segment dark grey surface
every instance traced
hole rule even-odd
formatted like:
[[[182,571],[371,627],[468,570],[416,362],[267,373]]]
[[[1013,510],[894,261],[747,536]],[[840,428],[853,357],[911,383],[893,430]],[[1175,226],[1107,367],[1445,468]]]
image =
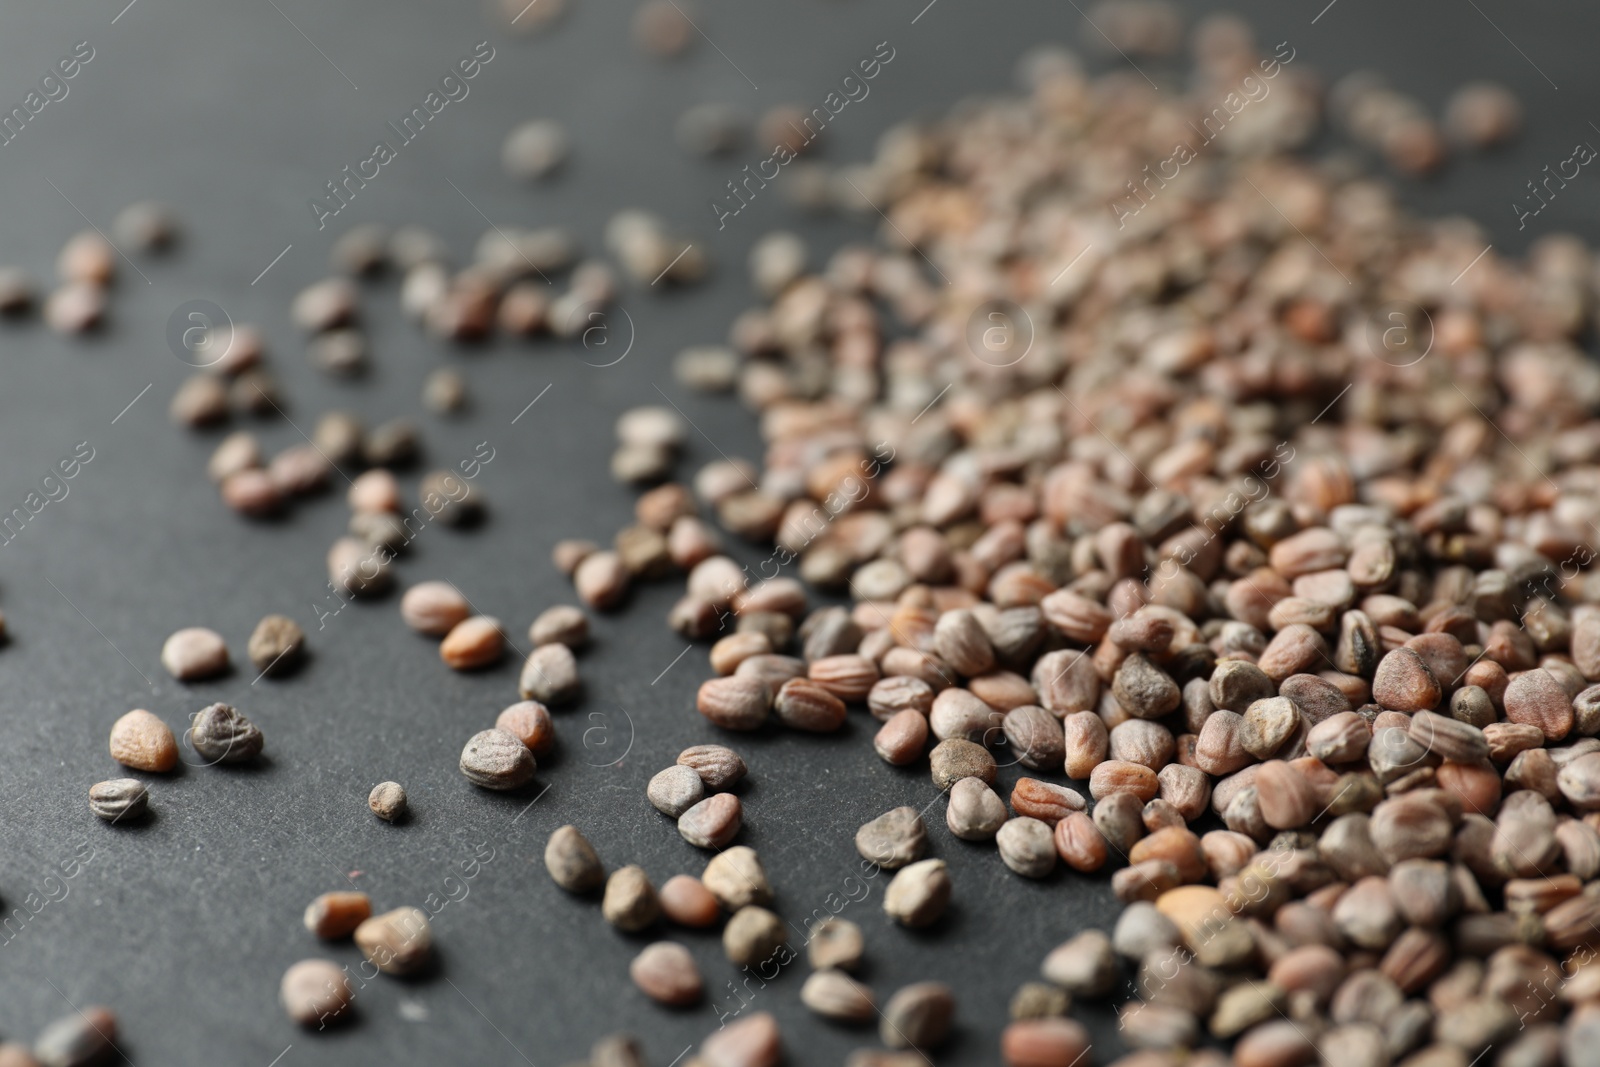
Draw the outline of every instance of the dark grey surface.
[[[632,4],[577,0],[558,31],[520,40],[472,4],[95,2],[0,11],[0,102],[9,107],[81,39],[97,56],[0,156],[6,186],[0,256],[45,276],[64,237],[133,200],[156,195],[180,206],[188,233],[178,256],[121,272],[108,333],[84,344],[60,340],[34,324],[5,329],[0,400],[0,513],[19,505],[53,464],[87,440],[96,457],[0,554],[0,599],[15,637],[0,655],[0,895],[8,909],[54,897],[0,947],[0,1035],[25,1039],[73,1005],[110,1004],[123,1020],[122,1052],[134,1064],[566,1063],[609,1029],[634,1030],[662,1066],[717,1025],[712,1009],[673,1014],[647,1004],[626,980],[627,962],[643,943],[604,926],[596,905],[556,891],[539,862],[545,835],[564,821],[582,826],[611,867],[638,861],[657,881],[705,863],[643,799],[645,781],[687,744],[718,739],[692,708],[705,657],[697,649],[656,680],[683,647],[662,625],[673,585],[647,589],[624,615],[599,620],[596,647],[580,661],[590,696],[558,719],[563,751],[540,770],[538,802],[475,791],[454,769],[461,743],[514,698],[515,664],[474,677],[453,674],[398,620],[394,599],[346,609],[317,629],[325,549],[344,523],[338,494],[301,507],[282,524],[247,524],[224,510],[202,472],[216,436],[174,431],[163,409],[185,371],[163,341],[167,314],[184,299],[206,298],[265,328],[295,426],[339,405],[376,419],[413,411],[424,372],[451,363],[467,374],[476,406],[468,420],[421,419],[430,463],[450,466],[488,440],[496,455],[479,480],[493,519],[475,533],[430,528],[398,570],[402,581],[449,578],[519,637],[537,610],[572,597],[547,555],[560,536],[606,537],[630,516],[632,495],[606,477],[614,413],[668,392],[709,436],[692,439],[683,474],[723,451],[759,458],[753,421],[732,403],[681,394],[667,366],[679,346],[718,339],[751,296],[741,268],[750,242],[771,226],[800,224],[774,192],[716,234],[707,202],[755,149],[714,164],[687,160],[672,146],[671,123],[686,105],[719,98],[756,112],[781,101],[816,103],[851,65],[888,39],[897,58],[829,131],[828,159],[859,159],[888,124],[1008,85],[1015,55],[1037,41],[1083,42],[1071,5],[958,1],[698,3],[695,17],[727,57],[702,41],[678,64],[641,59],[627,41]],[[760,850],[791,920],[863,891],[842,913],[867,929],[870,984],[883,996],[912,979],[946,979],[960,994],[959,1031],[939,1063],[992,1064],[1008,996],[1058,940],[1115,915],[1105,879],[1060,875],[1035,884],[1008,874],[990,851],[951,840],[924,770],[889,770],[870,752],[870,723],[856,715],[839,737],[762,736],[734,741],[751,763],[743,840]],[[710,243],[714,282],[677,297],[631,287],[623,297],[638,334],[627,360],[598,371],[554,343],[450,352],[395,317],[392,287],[367,298],[378,368],[360,385],[330,384],[307,367],[285,309],[291,294],[323,274],[329,239],[357,221],[422,221],[467,256],[485,222],[569,225],[596,251],[605,218],[626,204],[651,208]],[[1406,186],[1413,206],[1482,216],[1501,250],[1566,225],[1592,236],[1597,200],[1586,173],[1520,235],[1509,205],[1530,179],[1591,137],[1593,13],[1576,5],[1344,1],[1285,4],[1237,3],[1328,78],[1371,65],[1436,108],[1452,85],[1491,76],[1519,90],[1530,128],[1512,152],[1455,163],[1440,180]],[[282,970],[305,955],[357,963],[352,946],[317,946],[299,925],[306,901],[349,880],[386,908],[454,896],[434,920],[443,967],[427,981],[374,980],[358,992],[359,1023],[336,1034],[309,1035],[288,1024],[275,1002]],[[155,818],[144,828],[107,828],[86,811],[86,787],[118,771],[105,751],[109,724],[129,707],[146,706],[175,726],[216,698],[239,704],[265,730],[270,758],[260,770],[190,769],[152,782]],[[898,804],[930,805],[934,853],[951,861],[957,890],[951,915],[930,935],[893,929],[880,912],[885,876],[862,882],[850,836],[862,821]],[[290,681],[255,683],[245,667],[223,682],[183,687],[160,671],[158,646],[171,629],[203,623],[222,631],[240,661],[251,626],[268,610],[291,613],[311,631],[312,663]],[[452,105],[322,233],[305,201],[485,38],[498,50],[464,101]],[[833,1064],[874,1037],[812,1021],[796,1001],[805,966],[796,963],[748,1006],[778,1014],[794,1064]],[[517,120],[559,116],[576,140],[573,164],[558,181],[530,190],[500,174],[499,141]],[[392,828],[366,813],[366,791],[384,777],[405,783],[416,815]],[[715,997],[734,976],[713,935],[673,932],[699,959]],[[805,229],[817,255],[871,232],[865,224],[832,221]],[[287,422],[254,426],[272,450],[301,439]],[[1117,1045],[1107,1016],[1079,1013],[1095,1025],[1100,1063]],[[456,869],[481,841],[495,854],[470,881]],[[58,868],[86,841],[93,858],[70,880]],[[257,285],[250,282],[288,244],[294,246]]]

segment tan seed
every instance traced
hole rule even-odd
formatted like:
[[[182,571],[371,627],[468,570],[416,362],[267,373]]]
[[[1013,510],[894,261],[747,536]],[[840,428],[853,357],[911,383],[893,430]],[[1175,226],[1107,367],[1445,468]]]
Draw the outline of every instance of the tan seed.
[[[110,737],[110,753],[117,762],[134,769],[155,772],[169,771],[176,765],[178,758],[177,744],[170,728],[150,711],[135,709],[120,717],[113,726]]]

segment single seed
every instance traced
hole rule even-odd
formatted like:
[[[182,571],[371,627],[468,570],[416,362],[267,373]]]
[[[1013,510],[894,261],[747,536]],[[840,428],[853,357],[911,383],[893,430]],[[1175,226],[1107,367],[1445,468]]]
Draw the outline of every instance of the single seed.
[[[440,581],[424,581],[408,589],[401,599],[400,612],[405,623],[419,633],[442,637],[470,616],[471,608],[465,597],[451,584]]]
[[[506,730],[497,728],[479,732],[469,739],[462,751],[459,762],[460,771],[475,785],[492,790],[512,790],[522,787],[532,780],[537,770],[535,758],[526,745],[514,734]]]
[[[553,881],[564,890],[574,893],[587,893],[599,888],[606,880],[604,867],[592,845],[574,826],[566,825],[554,831],[548,839],[544,854],[544,863]]]
[[[997,765],[993,756],[980,745],[962,738],[950,738],[940,742],[929,755],[933,782],[938,789],[947,790],[962,778],[975,777],[988,784],[993,784],[997,771]]]
[[[588,619],[581,609],[570,605],[557,605],[547,609],[536,618],[529,628],[529,641],[536,647],[552,643],[562,644],[572,649],[582,648],[587,642],[589,637]]]
[[[250,720],[230,705],[215,702],[196,713],[188,732],[188,739],[195,752],[210,764],[250,762],[260,756],[264,746],[264,735]]]
[[[891,997],[882,1010],[879,1035],[884,1045],[894,1049],[910,1048],[929,1049],[942,1044],[949,1034],[955,1011],[955,997],[948,986],[935,982],[921,982],[902,988]]]
[[[956,781],[949,791],[946,819],[948,828],[956,837],[970,841],[991,840],[1009,817],[1005,804],[989,785],[977,777],[967,777]]]
[[[931,926],[942,917],[949,903],[952,886],[945,861],[938,859],[928,859],[911,864],[897,872],[885,893],[884,910],[892,918],[906,926],[916,928]]]
[[[248,642],[247,652],[256,669],[266,675],[280,676],[289,672],[295,667],[303,654],[305,637],[303,630],[295,621],[283,615],[266,615],[257,625]]]
[[[722,907],[731,912],[749,905],[767,905],[772,903],[773,891],[765,871],[755,851],[747,846],[734,846],[720,852],[709,861],[701,879],[704,885]]]
[[[162,664],[174,678],[183,681],[201,680],[218,676],[228,670],[229,662],[226,645],[222,637],[214,631],[199,626],[175,631],[163,645],[161,653]]]
[[[855,923],[836,917],[830,917],[809,928],[809,938],[807,942],[808,959],[813,969],[818,971],[833,968],[854,972],[859,966],[864,954],[864,940],[861,930]]]
[[[550,713],[543,705],[535,701],[523,701],[507,707],[496,717],[495,728],[514,734],[537,758],[546,755],[554,749],[556,738],[554,726]]]
[[[716,792],[729,789],[746,775],[747,767],[742,758],[733,750],[721,745],[698,745],[683,750],[677,758],[677,764],[693,768],[700,776],[709,791]]]
[[[834,970],[819,970],[808,977],[800,991],[801,1002],[812,1011],[826,1018],[848,1023],[865,1022],[877,1015],[875,1000],[869,989],[840,971]]]
[[[365,893],[350,891],[338,891],[325,893],[315,898],[306,909],[304,916],[304,925],[313,935],[326,940],[339,940],[351,936],[359,925],[371,916],[370,900]]]
[[[141,818],[148,810],[148,792],[146,786],[136,779],[122,778],[100,782],[91,787],[89,793],[89,805],[92,812],[100,818],[112,823],[124,821],[133,822]]]
[[[655,889],[642,868],[630,865],[617,870],[606,880],[601,912],[607,921],[623,932],[637,933],[654,924],[660,914],[660,904]]]
[[[398,783],[388,781],[377,784],[370,792],[368,799],[369,809],[380,818],[387,822],[396,822],[404,816],[407,810],[407,798],[404,790]]]
[[[691,768],[680,765],[675,765],[659,772],[651,779],[647,787],[647,798],[656,809],[669,817],[678,818],[705,798],[705,786],[699,775]]]
[[[629,966],[630,978],[648,996],[659,1003],[674,1007],[688,1007],[698,1002],[703,992],[702,979],[692,956],[684,946],[671,942],[657,942],[643,949]]]
[[[1032,878],[1042,878],[1055,869],[1057,858],[1051,825],[1034,818],[1020,817],[1009,820],[996,833],[996,842],[1001,859],[1015,873]]]
[[[760,906],[749,905],[739,909],[730,917],[723,933],[723,945],[726,956],[734,965],[755,967],[770,962],[787,941],[787,929],[782,920],[774,913]]]
[[[921,858],[927,847],[926,827],[920,813],[915,808],[903,806],[891,810],[861,826],[854,838],[857,851],[865,859],[885,869],[897,870]]]
[[[582,692],[582,684],[578,674],[576,661],[570,649],[564,644],[547,644],[534,649],[525,660],[519,679],[519,692],[524,700],[535,700],[547,705],[556,706],[571,702]]]
[[[481,669],[497,663],[504,656],[505,640],[498,620],[488,616],[477,615],[463,620],[452,627],[441,643],[439,650],[442,661],[451,668],[460,671]]]
[[[343,968],[331,961],[319,959],[307,959],[292,965],[284,974],[280,984],[280,1000],[291,1021],[303,1026],[321,1028],[326,1024],[344,1019],[351,1012],[353,997],[351,983]],[[69,1062],[93,1062],[77,1060]]]
[[[693,928],[703,928],[711,926],[719,921],[721,913],[717,900],[700,879],[680,874],[672,877],[660,888],[658,896],[663,914],[670,920],[681,925]]]
[[[738,834],[741,824],[741,806],[738,797],[729,793],[720,793],[706,798],[688,809],[678,818],[678,829],[684,840],[697,847],[711,849],[724,849]]]
[[[163,772],[171,770],[177,764],[178,754],[176,742],[172,733],[165,723],[152,713],[142,709],[134,709],[120,717],[113,726],[110,735],[110,753],[117,762],[137,770]]]
[[[368,961],[385,973],[400,976],[418,974],[429,966],[432,955],[432,934],[428,917],[421,909],[407,906],[394,909],[363,921],[354,930],[354,940]]]

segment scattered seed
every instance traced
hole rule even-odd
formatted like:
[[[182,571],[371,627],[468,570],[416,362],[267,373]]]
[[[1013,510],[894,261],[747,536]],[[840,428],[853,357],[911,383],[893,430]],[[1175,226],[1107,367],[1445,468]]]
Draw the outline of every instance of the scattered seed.
[[[357,927],[371,917],[370,898],[364,893],[350,891],[327,892],[315,898],[307,908],[304,915],[304,925],[313,935],[326,940],[339,940],[352,936]]]
[[[407,906],[374,916],[360,923],[354,930],[354,940],[368,961],[385,973],[400,976],[418,974],[430,965],[432,954],[432,934],[428,917],[421,909]]]
[[[196,713],[188,732],[189,741],[196,753],[211,764],[249,762],[259,757],[264,747],[264,735],[250,720],[230,705],[218,702],[211,704]]]
[[[532,753],[514,733],[497,728],[479,732],[472,737],[463,748],[459,763],[460,771],[475,785],[492,790],[512,790],[522,787],[532,780],[537,770],[536,762]]]
[[[604,867],[592,845],[574,826],[566,825],[554,831],[548,840],[544,854],[545,867],[557,885],[571,893],[587,893],[597,889],[606,882]]]
[[[370,792],[368,799],[369,809],[380,818],[387,822],[396,822],[404,816],[407,810],[407,798],[404,790],[398,783],[388,781],[377,784]]]
[[[135,709],[121,716],[112,727],[110,738],[110,752],[114,760],[133,769],[154,772],[170,771],[177,764],[178,752],[174,736],[166,724],[151,712],[141,709]]]
[[[112,823],[138,821],[148,810],[148,791],[143,783],[131,778],[121,778],[100,782],[91,787],[89,793],[89,805],[92,812],[100,818]]]

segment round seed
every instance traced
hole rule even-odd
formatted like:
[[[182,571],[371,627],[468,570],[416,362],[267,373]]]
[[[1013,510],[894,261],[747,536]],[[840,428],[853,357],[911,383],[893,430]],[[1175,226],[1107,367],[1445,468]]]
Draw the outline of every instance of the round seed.
[[[247,762],[256,759],[262,752],[264,745],[264,735],[250,720],[231,706],[220,702],[209,705],[196,714],[188,732],[188,739],[195,752],[210,764]]]
[[[498,790],[513,790],[525,785],[534,777],[537,767],[533,754],[514,733],[498,728],[479,732],[470,739],[462,751],[459,763],[460,771],[474,784],[484,788]]]
[[[998,770],[993,756],[980,745],[962,738],[950,738],[940,742],[929,755],[933,782],[938,789],[947,790],[962,778],[975,777],[988,784],[992,784]]]
[[[470,616],[471,608],[465,597],[449,583],[438,581],[425,581],[411,587],[401,598],[400,611],[404,622],[419,633],[442,637]]]
[[[956,781],[950,790],[947,808],[947,826],[954,835],[964,840],[973,841],[991,840],[1009,817],[1005,804],[990,786],[977,777],[967,777]]]
[[[89,805],[92,812],[100,818],[112,823],[124,821],[133,822],[142,817],[148,810],[148,791],[143,783],[131,778],[121,778],[100,782],[91,787],[89,793]]]
[[[661,888],[658,895],[663,914],[670,920],[681,925],[693,928],[704,928],[714,925],[722,916],[717,900],[700,880],[688,875],[679,874],[669,879]]]
[[[834,970],[820,970],[809,976],[799,992],[803,1004],[818,1015],[843,1022],[854,1023],[868,1021],[876,1016],[877,1011],[874,997],[869,989],[840,971]]]
[[[354,940],[368,961],[385,973],[400,976],[417,974],[429,966],[432,955],[432,935],[428,917],[420,908],[401,907],[365,920],[354,929]]]
[[[163,772],[171,770],[177,764],[178,754],[176,742],[170,729],[157,716],[143,709],[135,709],[121,716],[112,727],[110,738],[110,753],[117,762],[137,770]]]
[[[349,979],[340,966],[328,960],[308,959],[292,965],[284,974],[280,984],[280,999],[290,1019],[301,1026],[321,1028],[324,1024],[342,1019],[351,1011],[353,994]],[[81,1059],[68,1062],[90,1062]]]
[[[943,1043],[949,1033],[955,1010],[954,994],[947,985],[934,982],[921,982],[902,988],[891,997],[883,1009],[879,1035],[883,1044],[894,1049],[910,1048],[923,1049],[934,1048]]]
[[[399,512],[402,506],[399,483],[393,473],[384,469],[376,469],[361,473],[351,483],[347,493],[347,501],[352,510],[360,512]],[[423,583],[429,586],[442,583]],[[359,442],[359,428],[355,432]]]
[[[617,870],[605,881],[605,891],[602,903],[602,913],[606,920],[620,930],[630,933],[639,932],[654,924],[660,914],[660,905],[655,889],[643,869],[637,866],[627,866]]]
[[[578,674],[576,661],[570,649],[563,644],[547,644],[534,649],[525,661],[519,677],[519,692],[523,699],[536,701],[553,706],[569,703],[580,695],[582,687]]]
[[[502,148],[502,161],[505,171],[512,176],[526,180],[534,180],[545,177],[559,167],[568,156],[569,140],[563,126],[552,118],[527,122],[515,128],[507,137]]]
[[[214,631],[199,626],[175,631],[162,646],[161,657],[162,664],[175,679],[189,681],[213,678],[227,671],[229,663],[226,645],[221,636]]]
[[[535,647],[553,643],[563,644],[572,649],[582,648],[588,641],[589,629],[587,616],[578,607],[567,605],[558,605],[544,610],[529,627],[529,640]]]
[[[388,781],[377,784],[370,792],[368,799],[369,809],[377,816],[387,822],[395,822],[405,815],[407,808],[407,799],[404,790],[398,783]]]
[[[505,642],[498,619],[481,615],[467,618],[453,626],[439,646],[440,657],[447,666],[459,671],[482,669],[498,662],[504,654]]]
[[[996,842],[1001,859],[1014,872],[1026,877],[1041,878],[1053,871],[1057,861],[1051,826],[1037,819],[1020,817],[1008,821],[1000,827],[996,835]]]
[[[705,786],[699,775],[692,768],[676,765],[665,769],[653,776],[647,787],[647,798],[657,810],[673,818],[678,818],[705,798]]]
[[[697,847],[711,849],[724,849],[738,833],[741,825],[741,806],[738,797],[726,792],[706,798],[685,811],[678,819],[678,829],[684,840]]]
[[[750,905],[739,909],[730,917],[723,934],[724,951],[729,961],[739,966],[758,966],[772,959],[787,941],[787,929],[781,919],[771,911],[756,905]]]
[[[903,925],[916,928],[930,926],[942,916],[949,903],[952,887],[945,861],[938,859],[928,859],[911,864],[896,873],[885,894],[884,908],[887,914]]]
[[[859,855],[885,869],[897,870],[921,858],[927,847],[926,828],[920,813],[915,808],[903,806],[891,810],[861,826],[854,838]]]
[[[748,769],[742,758],[731,749],[720,745],[699,745],[685,749],[679,755],[676,762],[680,765],[690,767],[698,773],[709,791],[716,792],[729,789],[746,775]]]
[[[773,902],[773,892],[765,871],[755,851],[747,846],[735,846],[718,853],[709,861],[701,880],[706,888],[721,906],[731,912],[749,905],[767,905]]]
[[[263,618],[252,633],[247,646],[248,655],[258,671],[268,675],[282,675],[295,667],[303,653],[305,636],[303,630],[294,620],[282,615],[268,615]]]
[[[832,968],[853,971],[860,965],[864,952],[864,939],[860,928],[854,923],[835,917],[830,917],[811,927],[807,947],[809,962],[814,969],[819,971]]]
[[[564,890],[574,893],[587,893],[599,888],[606,880],[604,867],[592,845],[574,826],[565,825],[553,832],[548,840],[544,854],[545,865],[553,881]]]
[[[549,711],[540,703],[533,701],[523,701],[505,708],[497,717],[495,727],[515,735],[537,757],[544,756],[554,749],[556,737],[553,722]]]
[[[706,1067],[777,1067],[783,1056],[780,1032],[774,1017],[767,1012],[757,1012],[713,1032],[700,1044],[699,1057]]]
[[[629,973],[635,985],[648,996],[659,1003],[674,1007],[688,1007],[698,1002],[703,992],[702,980],[692,956],[684,946],[670,942],[658,942],[646,947],[630,964]]]
[[[359,925],[371,916],[370,898],[364,893],[349,891],[327,892],[315,898],[308,906],[304,915],[304,925],[314,936],[327,940],[339,940],[351,936]]]

